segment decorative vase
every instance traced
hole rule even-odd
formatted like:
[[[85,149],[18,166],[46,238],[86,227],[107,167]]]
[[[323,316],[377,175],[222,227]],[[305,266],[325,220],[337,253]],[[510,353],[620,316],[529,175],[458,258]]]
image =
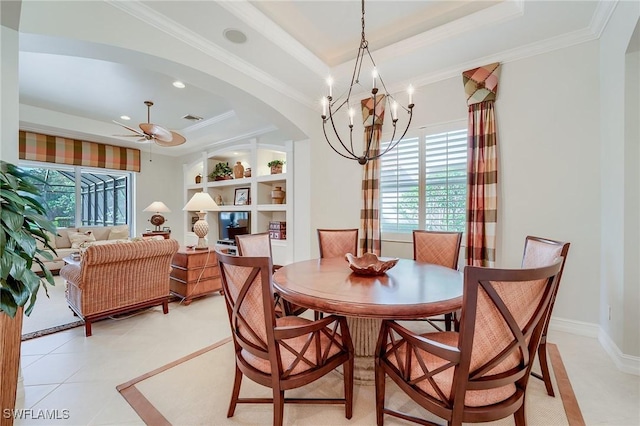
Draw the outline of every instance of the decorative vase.
[[[237,179],[242,178],[244,175],[244,171],[245,171],[244,167],[241,163],[240,161],[237,161],[235,165],[233,167],[234,178]]]
[[[276,186],[271,192],[272,204],[283,204],[283,203],[285,196],[285,191],[282,190],[280,186]]]
[[[195,182],[196,184],[200,184],[202,179],[202,175],[201,174],[197,174],[199,175],[195,176]]]
[[[251,168],[249,167],[245,169],[244,173],[244,177],[246,178],[251,177]]]
[[[271,166],[271,170],[270,168],[271,174],[278,174],[282,173],[282,165],[274,165],[276,166]]]

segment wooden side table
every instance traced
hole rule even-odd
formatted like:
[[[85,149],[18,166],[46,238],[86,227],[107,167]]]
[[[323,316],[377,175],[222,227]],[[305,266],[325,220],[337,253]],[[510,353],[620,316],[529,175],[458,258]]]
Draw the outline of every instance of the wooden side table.
[[[172,269],[170,276],[170,288],[171,292],[182,299],[185,305],[189,305],[193,299],[199,297],[217,292],[222,293],[222,287],[215,249],[212,247],[206,250],[196,250],[185,247],[181,247],[174,256],[171,263]]]
[[[171,232],[169,231],[149,231],[151,232],[146,232],[141,235],[144,237],[159,236],[163,236],[165,240],[166,239],[169,239],[171,235]]]

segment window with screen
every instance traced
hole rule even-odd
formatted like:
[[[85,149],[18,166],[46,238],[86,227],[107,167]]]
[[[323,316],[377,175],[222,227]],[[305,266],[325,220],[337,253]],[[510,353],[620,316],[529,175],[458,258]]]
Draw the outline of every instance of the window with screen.
[[[415,229],[419,229],[464,232],[466,216],[466,166],[467,150],[466,146],[467,130],[463,129],[437,133],[425,133],[418,136],[404,139],[396,147],[381,158],[380,200],[381,226],[382,231],[388,233],[409,233]],[[388,141],[381,144],[382,149],[389,145]]]
[[[30,164],[21,164],[21,168],[33,177],[32,183],[38,187],[42,196],[47,216],[58,227],[89,226],[104,226],[128,224],[130,220],[131,192],[131,173],[127,172],[104,170],[97,171],[74,167],[55,166],[49,167],[41,167]]]

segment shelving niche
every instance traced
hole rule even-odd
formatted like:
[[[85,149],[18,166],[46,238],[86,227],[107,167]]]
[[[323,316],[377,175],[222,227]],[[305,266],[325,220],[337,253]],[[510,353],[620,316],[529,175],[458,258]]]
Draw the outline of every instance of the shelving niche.
[[[285,264],[293,261],[293,203],[289,201],[293,194],[293,145],[291,141],[284,142],[280,145],[274,144],[262,144],[255,140],[246,145],[230,147],[202,153],[202,158],[194,163],[184,165],[185,203],[197,192],[207,191],[217,203],[221,199],[223,203],[218,203],[221,211],[250,211],[250,233],[268,232],[270,222],[275,221],[286,222],[286,239],[278,240],[272,238],[272,247],[274,263]],[[251,176],[221,180],[211,180],[207,177],[219,162],[228,163],[231,168],[239,161],[246,170],[251,167]],[[209,227],[208,242],[212,247],[219,238],[218,212],[207,212],[207,220]],[[192,231],[192,218],[197,218],[196,212],[185,212],[186,244],[196,238]],[[249,205],[234,205],[236,191],[249,189]],[[284,162],[282,173],[272,175],[267,163],[277,159]],[[271,192],[278,187],[286,193],[282,204],[272,203]],[[202,177],[201,183],[195,184],[195,178],[199,173]]]

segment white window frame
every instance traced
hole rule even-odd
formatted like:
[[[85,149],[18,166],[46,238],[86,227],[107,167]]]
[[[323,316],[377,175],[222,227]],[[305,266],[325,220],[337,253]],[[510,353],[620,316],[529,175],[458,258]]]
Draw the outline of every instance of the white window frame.
[[[427,126],[423,126],[415,130],[407,132],[404,139],[419,138],[419,144],[419,194],[424,194],[426,186],[426,181],[425,140],[427,136],[431,135],[462,130],[467,128],[467,119],[461,119]],[[381,240],[391,242],[402,242],[400,243],[412,242],[412,232],[391,232],[382,230],[381,235]],[[424,205],[424,197],[419,202],[419,213],[418,224],[425,223],[426,209]],[[387,141],[391,137],[390,133],[381,135],[381,141]],[[465,236],[463,233],[463,241],[465,241]]]
[[[136,173],[130,171],[113,169],[89,167],[83,166],[74,166],[63,164],[24,160],[20,160],[17,166],[28,168],[47,168],[55,170],[60,170],[72,172],[78,177],[83,173],[106,174],[110,173],[117,174],[128,174],[127,185],[127,192],[130,199],[128,204],[127,215],[129,219],[129,227],[132,231],[132,235],[135,235],[135,224],[136,218],[134,214],[135,210],[134,206],[136,198],[134,191],[135,186],[134,181]],[[76,199],[75,208],[75,227],[82,227],[82,203],[77,200],[81,200],[81,183],[79,179],[75,179],[75,195]]]

